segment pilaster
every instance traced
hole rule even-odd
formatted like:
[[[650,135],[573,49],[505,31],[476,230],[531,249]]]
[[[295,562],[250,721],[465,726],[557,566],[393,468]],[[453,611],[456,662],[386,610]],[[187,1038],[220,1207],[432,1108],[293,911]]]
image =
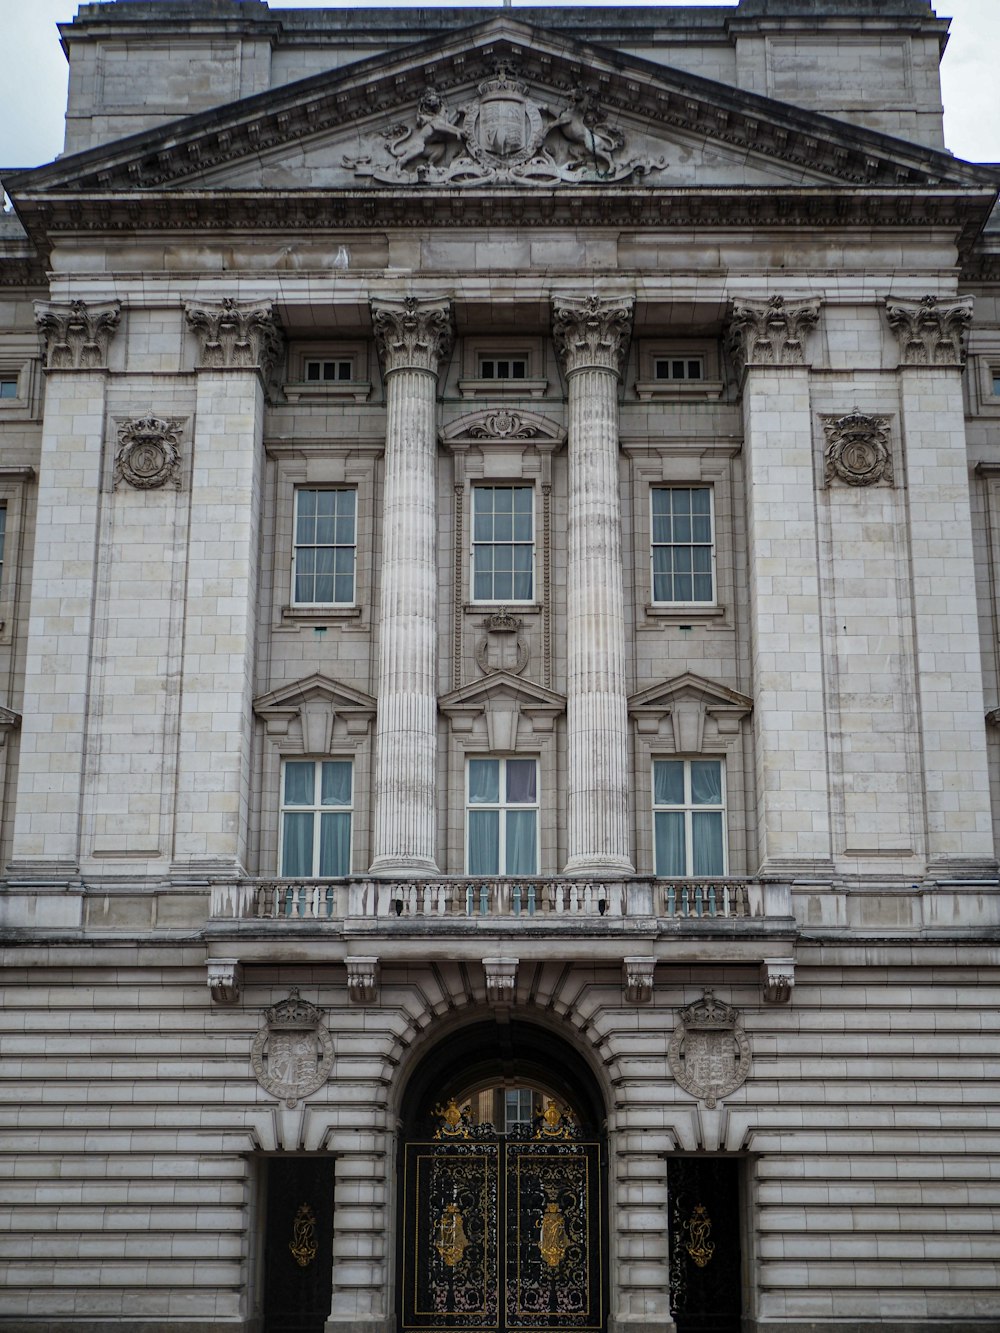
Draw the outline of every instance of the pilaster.
[[[436,409],[437,376],[453,345],[453,319],[450,304],[408,297],[400,301],[376,301],[372,306],[374,333],[385,379],[387,416],[383,505],[376,747],[373,875],[435,873],[437,688],[436,661],[437,620]]]
[[[197,388],[191,478],[191,494],[177,793],[173,865],[177,873],[244,869],[248,828],[258,538],[263,450],[264,384],[281,344],[271,305],[240,305],[228,298],[216,306],[189,305],[184,313],[197,341]]]
[[[763,867],[773,872],[829,871],[832,851],[820,602],[820,579],[808,337],[820,320],[819,298],[785,299],[777,295],[767,300],[738,300],[735,305],[727,343],[742,382],[748,517],[751,654],[754,689],[754,726],[759,850]]]
[[[976,595],[962,381],[966,334],[973,318],[973,298],[912,300],[888,296],[884,315],[899,344],[899,390],[906,482],[920,740],[922,753],[928,872],[951,878],[995,873],[996,861],[992,837]]]
[[[13,851],[12,874],[60,879],[78,870],[93,614],[93,597],[105,426],[109,347],[121,321],[120,303],[93,305],[78,299],[68,304],[37,304],[36,316],[47,380],[38,485],[36,528]]]
[[[618,462],[618,388],[631,336],[632,300],[591,297],[558,299],[553,306],[553,336],[567,382],[568,402],[569,506],[567,606],[567,766],[568,858],[564,872],[579,875],[631,874],[628,802],[628,732],[620,492]]]

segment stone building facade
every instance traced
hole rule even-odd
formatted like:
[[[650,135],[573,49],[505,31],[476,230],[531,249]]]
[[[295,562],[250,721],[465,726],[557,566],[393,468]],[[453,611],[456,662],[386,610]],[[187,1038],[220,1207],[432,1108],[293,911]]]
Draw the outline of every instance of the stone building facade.
[[[1000,170],[958,161],[943,149],[938,70],[949,23],[922,0],[750,0],[720,8],[281,11],[259,0],[124,0],[86,4],[60,32],[71,64],[65,156],[3,180],[13,208],[0,218],[0,862],[4,968],[0,1328],[21,1333],[393,1333],[397,1329],[687,1333],[952,1333],[1000,1328],[998,579],[1000,575]]]

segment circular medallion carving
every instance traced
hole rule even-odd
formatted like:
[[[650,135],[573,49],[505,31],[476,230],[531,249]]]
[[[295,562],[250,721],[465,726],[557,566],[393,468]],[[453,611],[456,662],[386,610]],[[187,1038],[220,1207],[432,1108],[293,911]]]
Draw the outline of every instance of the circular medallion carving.
[[[321,1021],[321,1011],[300,997],[297,988],[292,988],[287,999],[266,1011],[267,1026],[255,1036],[251,1052],[251,1062],[257,1080],[266,1091],[284,1100],[289,1108],[321,1087],[327,1080],[332,1069],[334,1057],[332,1037]]]
[[[169,483],[179,486],[179,465],[180,461],[179,440],[181,425],[180,421],[161,419],[151,415],[124,422],[118,429],[118,450],[115,461],[115,485],[123,480],[136,489],[157,489]]]
[[[838,480],[852,486],[868,486],[893,480],[891,457],[888,442],[888,418],[868,416],[857,410],[850,414],[824,423],[827,437],[826,458],[827,482]]]
[[[744,1083],[749,1073],[751,1056],[749,1040],[738,1024],[737,1010],[715,999],[713,990],[705,990],[703,998],[680,1011],[680,1021],[669,1042],[667,1056],[670,1069],[678,1084],[691,1095],[705,1102],[708,1109],[714,1109],[718,1100],[729,1095]]]

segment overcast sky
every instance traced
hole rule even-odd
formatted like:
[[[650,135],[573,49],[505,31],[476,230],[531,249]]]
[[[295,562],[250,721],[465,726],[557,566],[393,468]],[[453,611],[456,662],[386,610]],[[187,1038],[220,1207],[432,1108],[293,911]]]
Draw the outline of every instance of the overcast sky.
[[[71,19],[77,10],[77,0],[0,0],[0,167],[33,166],[50,160],[61,151],[66,90],[66,63],[59,44],[55,23]],[[934,0],[938,15],[954,18],[951,37],[942,68],[946,139],[950,150],[967,160],[1000,162],[1000,0]],[[299,0],[295,5],[273,0],[270,9],[335,7],[323,0]],[[687,5],[725,4],[727,0],[686,0]],[[629,5],[630,0],[616,0],[617,5]]]

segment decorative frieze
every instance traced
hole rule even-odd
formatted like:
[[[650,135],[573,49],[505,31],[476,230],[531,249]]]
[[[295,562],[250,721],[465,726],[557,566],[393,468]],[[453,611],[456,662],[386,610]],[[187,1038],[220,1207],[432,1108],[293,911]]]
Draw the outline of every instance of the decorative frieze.
[[[349,997],[352,1003],[357,1004],[377,1003],[379,990],[379,960],[377,956],[347,956],[345,961]]]
[[[134,488],[143,490],[156,489],[171,484],[178,490],[181,484],[180,465],[180,441],[183,419],[157,417],[151,414],[119,423],[117,434],[118,448],[115,459],[113,488],[117,488],[123,481]]]
[[[219,1004],[234,1004],[239,1001],[242,983],[242,965],[238,959],[209,959],[207,966],[207,982],[212,1000]]]
[[[944,301],[929,294],[918,300],[890,296],[885,299],[886,319],[899,344],[900,364],[904,366],[964,366],[966,357],[965,338],[973,319],[974,298],[970,296]]]
[[[265,1011],[266,1026],[255,1037],[251,1052],[251,1062],[257,1080],[266,1091],[284,1100],[289,1110],[325,1083],[333,1067],[333,1043],[329,1032],[323,1023],[323,1012],[310,1002],[302,999],[297,988],[291,987],[288,997]]]
[[[880,484],[893,485],[893,471],[889,437],[890,417],[867,415],[856,408],[845,416],[824,418],[823,426],[826,437],[825,470],[827,484],[842,482],[853,487],[864,487]]]
[[[624,957],[623,962],[623,996],[625,1003],[633,1005],[650,1003],[653,993],[655,961],[652,957],[644,956],[640,957]]]
[[[199,369],[216,369],[259,370],[266,380],[282,351],[282,339],[272,304],[239,304],[231,298],[224,298],[220,305],[202,305],[190,303],[184,308],[188,324],[198,337],[199,349]]]
[[[121,302],[91,305],[81,300],[75,300],[66,305],[36,303],[35,314],[44,364],[48,370],[83,370],[106,369],[109,344],[119,326],[121,314]]]
[[[620,377],[623,372],[631,335],[633,304],[631,298],[606,299],[593,294],[581,298],[561,297],[555,300],[553,307],[553,335],[557,354],[564,372],[568,376],[585,369],[605,369]]]
[[[739,300],[735,302],[727,340],[727,346],[739,377],[748,366],[782,366],[807,364],[805,354],[805,338],[818,324],[822,302],[820,298],[798,298],[786,301],[782,295],[776,295],[765,301]]]
[[[760,971],[762,994],[764,1001],[770,1004],[784,1004],[789,1002],[795,982],[795,962],[791,956],[763,959]]]
[[[749,1073],[751,1058],[749,1041],[739,1024],[738,1010],[716,998],[713,989],[705,989],[702,997],[679,1011],[679,1021],[669,1042],[667,1056],[670,1069],[679,1085],[693,1096],[704,1101],[707,1109],[714,1109],[718,1100],[729,1095],[744,1083]]]
[[[450,354],[454,341],[454,320],[450,302],[422,301],[410,295],[398,301],[372,301],[371,311],[375,340],[384,376],[401,369],[424,370],[436,376],[441,366]]]

